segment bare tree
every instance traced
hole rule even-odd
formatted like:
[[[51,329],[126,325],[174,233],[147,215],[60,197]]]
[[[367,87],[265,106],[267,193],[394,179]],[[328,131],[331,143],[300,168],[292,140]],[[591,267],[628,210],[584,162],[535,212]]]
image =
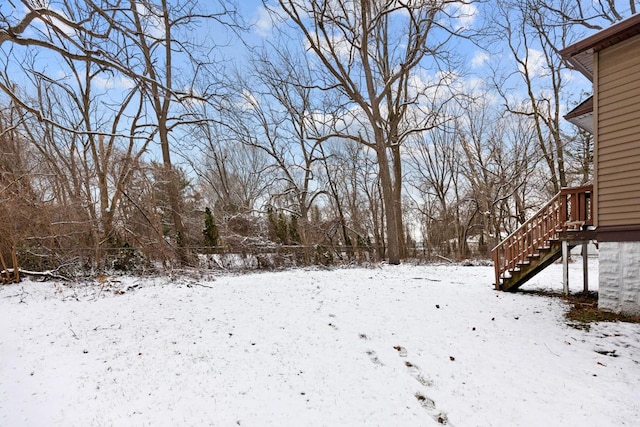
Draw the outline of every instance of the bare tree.
[[[432,127],[432,116],[426,114],[418,124],[407,119],[408,106],[415,104],[424,92],[424,87],[411,87],[419,65],[429,68],[425,63],[426,58],[439,59],[448,40],[460,28],[452,26],[451,14],[456,14],[452,8],[462,2],[439,1],[427,3],[423,2],[372,1],[368,0],[337,2],[326,0],[314,0],[306,2],[291,0],[279,0],[277,9],[264,2],[265,6],[275,14],[287,19],[303,34],[303,42],[314,55],[324,71],[326,79],[322,86],[326,88],[336,88],[349,102],[344,108],[355,109],[354,119],[364,125],[358,130],[336,130],[336,134],[372,148],[376,154],[385,206],[388,261],[392,264],[400,263],[402,234],[401,159],[398,154],[400,145],[411,134]],[[431,39],[430,35],[439,32],[440,37]]]
[[[578,129],[576,133],[568,138],[570,167],[569,173],[577,178],[574,179],[581,185],[585,185],[592,181],[593,175],[593,164],[594,142],[592,134],[582,129]]]
[[[538,11],[538,15],[545,19],[537,19],[534,23],[542,32],[546,28],[562,28],[571,33],[574,39],[585,34],[585,31],[601,30],[637,12],[640,6],[640,2],[636,0],[617,1],[611,0],[583,1],[551,0],[528,0],[527,4],[530,9]],[[592,136],[583,130],[573,128],[565,137],[568,149],[568,159],[571,164],[567,167],[568,173],[575,176],[574,180],[581,184],[585,184],[591,180],[592,172],[592,157],[593,145]],[[556,51],[566,47],[567,41],[564,37],[559,38],[550,36],[546,38],[550,46]],[[569,63],[564,66],[571,66]]]
[[[244,143],[224,123],[221,117],[219,122],[211,120],[194,125],[192,132],[194,137],[198,140],[197,153],[189,162],[198,178],[198,188],[202,196],[202,205],[211,208],[217,227],[221,227],[221,236],[225,242],[231,244],[237,238],[243,239],[257,237],[253,226],[258,222],[257,213],[269,197],[268,193],[271,186],[273,177],[269,173],[269,158],[262,150]],[[195,103],[194,107],[201,108],[201,116],[212,118],[219,115],[209,103]]]
[[[302,244],[307,244],[307,232],[311,208],[318,197],[326,192],[318,179],[324,154],[320,148],[322,140],[318,135],[322,126],[317,119],[323,96],[311,86],[310,65],[304,56],[297,55],[282,45],[279,49],[272,48],[255,51],[251,60],[253,69],[240,79],[239,108],[232,112],[233,116],[228,119],[230,130],[245,144],[264,153],[270,160],[269,170],[272,176],[277,177],[269,195],[272,203],[292,213],[297,219]]]
[[[324,163],[326,170],[326,177],[331,196],[330,203],[327,209],[332,217],[337,217],[342,233],[342,240],[347,247],[355,247],[360,251],[366,248],[377,260],[384,255],[385,243],[383,238],[384,220],[384,213],[374,150],[353,141],[328,141],[327,147],[322,149],[327,153]]]
[[[485,100],[492,98],[487,94],[466,107],[461,121],[462,125],[460,145],[464,159],[461,170],[470,186],[473,201],[479,215],[481,227],[480,244],[497,244],[501,230],[506,221],[513,217],[518,225],[524,223],[528,209],[532,207],[527,202],[531,184],[537,178],[534,173],[540,157],[534,155],[537,132],[533,124],[527,117],[503,115]],[[485,237],[490,237],[490,242],[485,241]]]
[[[537,146],[548,169],[550,185],[546,188],[549,194],[554,194],[568,184],[565,160],[566,154],[565,139],[562,131],[563,121],[561,113],[563,106],[563,91],[566,84],[563,73],[566,68],[563,61],[557,51],[556,46],[564,45],[569,39],[568,27],[555,26],[550,23],[544,9],[539,9],[527,2],[511,2],[508,0],[499,2],[496,11],[495,28],[498,29],[497,36],[506,41],[514,67],[509,70],[516,76],[515,82],[526,91],[522,97],[517,96],[518,92],[508,90],[510,82],[506,79],[497,81],[495,86],[503,100],[506,109],[509,113],[526,117],[531,120],[536,131]]]
[[[455,194],[454,187],[455,181],[460,173],[460,155],[457,145],[459,140],[456,128],[451,123],[441,126],[438,131],[432,131],[423,138],[417,138],[412,142],[408,151],[409,155],[410,184],[414,189],[413,193],[417,207],[421,212],[425,221],[430,224],[426,239],[429,250],[435,245],[441,248],[444,253],[448,255],[452,251],[449,241],[453,237],[450,232],[457,229],[453,207]]]
[[[538,148],[549,172],[548,194],[556,193],[560,188],[571,184],[574,179],[571,173],[573,168],[568,162],[575,158],[571,141],[583,140],[576,129],[568,129],[562,117],[563,110],[574,101],[566,90],[567,82],[565,70],[569,67],[557,52],[584,34],[586,30],[599,30],[635,12],[639,3],[635,0],[623,1],[589,1],[539,0],[515,1],[506,0],[496,3],[494,27],[497,31],[495,35],[506,41],[514,67],[508,67],[510,77],[496,80],[498,92],[502,97],[508,112],[529,118],[535,126]],[[517,96],[519,86],[526,91],[524,96]],[[575,180],[584,181],[584,175]]]
[[[208,119],[194,116],[183,104],[195,99],[206,103],[215,96],[213,84],[201,93],[194,93],[193,84],[199,74],[211,71],[214,64],[210,54],[216,47],[208,34],[203,34],[208,43],[204,47],[193,37],[193,31],[203,23],[233,27],[233,12],[224,1],[205,6],[194,0],[166,1],[135,1],[103,0],[96,2],[69,0],[54,4],[20,0],[21,9],[12,4],[0,14],[0,47],[8,60],[0,78],[0,87],[16,104],[43,123],[87,141],[101,191],[99,200],[101,221],[109,237],[114,210],[111,205],[121,197],[120,188],[129,177],[126,166],[114,172],[115,181],[107,184],[108,168],[107,159],[114,153],[116,140],[123,141],[126,162],[135,162],[136,153],[143,153],[150,142],[158,141],[165,171],[164,179],[171,208],[173,228],[169,241],[176,243],[180,260],[186,261],[184,230],[180,208],[178,174],[173,165],[171,152],[176,140],[171,137],[181,126]],[[59,84],[46,68],[25,70],[16,74],[15,64],[39,54],[45,59],[61,58],[67,65],[80,88],[75,101],[84,113],[79,127],[59,119],[54,109],[45,110],[32,102],[28,91],[16,91],[17,76],[24,75],[47,85],[35,85],[48,91],[55,88],[70,92],[69,85]],[[120,106],[112,108],[104,100],[94,103],[95,87],[88,83],[97,79],[125,82],[131,87]],[[94,123],[87,107],[99,113],[111,110],[119,117],[126,116],[127,123]],[[104,190],[109,187],[117,188],[111,201]],[[138,102],[137,108],[128,104],[134,100]]]
[[[558,25],[573,27],[579,26],[592,30],[600,30],[637,12],[640,7],[640,3],[636,0],[617,1],[613,0],[575,0],[571,1],[565,0],[529,0],[530,5],[540,10],[547,10],[556,16],[556,21]],[[559,49],[564,46],[558,46]]]
[[[41,224],[41,219],[46,216],[37,212],[42,208],[35,190],[35,183],[30,170],[34,164],[30,160],[28,143],[21,135],[18,129],[22,126],[23,116],[12,104],[0,106],[0,221],[3,225],[3,231],[0,236],[0,283],[16,282],[20,281],[19,268],[18,249],[24,238],[35,237],[33,225]]]
[[[128,21],[113,23],[129,42],[125,60],[121,59],[129,68],[137,71],[137,82],[143,89],[156,120],[155,127],[159,141],[165,173],[163,181],[166,183],[168,200],[174,229],[174,236],[180,261],[187,262],[187,253],[183,248],[186,244],[179,191],[179,175],[174,169],[171,153],[171,134],[184,125],[205,121],[208,119],[193,115],[190,108],[173,108],[188,101],[208,102],[212,94],[208,92],[197,94],[193,92],[193,82],[197,80],[199,70],[205,70],[210,59],[205,55],[198,58],[197,53],[202,51],[199,45],[187,34],[206,20],[220,21],[228,12],[225,5],[221,6],[222,11],[217,13],[201,11],[197,2],[193,0],[174,2],[161,0],[155,3],[147,1],[136,2],[131,0],[127,15]],[[191,76],[191,80],[184,80],[184,75]],[[179,62],[186,64],[180,67]]]
[[[196,132],[201,142],[200,150],[201,156],[194,160],[192,165],[201,182],[201,188],[206,202],[222,215],[249,214],[259,209],[260,201],[267,198],[267,191],[270,181],[265,172],[268,166],[267,156],[261,151],[252,146],[244,144],[240,141],[223,126],[211,122],[198,127]]]

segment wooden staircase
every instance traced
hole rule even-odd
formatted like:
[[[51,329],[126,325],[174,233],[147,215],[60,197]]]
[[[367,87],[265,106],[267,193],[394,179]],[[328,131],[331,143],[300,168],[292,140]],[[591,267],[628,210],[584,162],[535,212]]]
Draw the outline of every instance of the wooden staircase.
[[[592,207],[593,185],[563,189],[534,215],[500,243],[492,250],[495,272],[495,289],[506,291],[514,291],[539,272],[562,256],[562,241],[567,241],[569,249],[573,247],[579,242],[594,239]]]

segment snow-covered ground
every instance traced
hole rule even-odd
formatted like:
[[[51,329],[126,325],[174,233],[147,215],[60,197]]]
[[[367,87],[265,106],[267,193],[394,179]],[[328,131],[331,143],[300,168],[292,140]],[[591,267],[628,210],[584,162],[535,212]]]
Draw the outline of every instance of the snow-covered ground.
[[[418,426],[436,425],[440,422],[456,426],[635,426],[640,421],[640,324],[596,323],[588,331],[571,328],[563,317],[566,307],[560,299],[520,293],[510,294],[492,290],[492,267],[402,265],[332,270],[300,269],[284,272],[217,277],[213,280],[169,278],[121,278],[105,287],[28,282],[0,287],[0,426]],[[553,265],[525,286],[529,289],[561,289],[561,266]],[[582,289],[580,262],[571,265],[572,290]],[[590,260],[591,288],[597,288],[597,260]]]

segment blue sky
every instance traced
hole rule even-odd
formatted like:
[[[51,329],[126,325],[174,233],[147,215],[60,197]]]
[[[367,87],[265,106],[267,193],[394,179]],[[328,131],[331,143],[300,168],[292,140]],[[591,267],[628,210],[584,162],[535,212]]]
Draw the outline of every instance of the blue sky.
[[[512,73],[517,69],[504,41],[494,40],[489,45],[484,41],[485,49],[468,40],[458,39],[452,41],[452,50],[460,57],[462,66],[458,82],[460,86],[472,91],[491,90],[491,77],[494,70],[502,71],[506,74]],[[260,44],[265,41],[271,41],[274,37],[272,20],[260,0],[249,0],[240,3],[240,10],[243,16],[252,22],[253,26],[252,30],[246,37],[250,43]],[[567,84],[563,97],[566,103],[562,107],[565,113],[582,98],[583,93],[591,91],[591,83],[579,73],[568,70],[563,74],[563,78]],[[488,14],[492,12],[492,4],[477,4],[460,6],[455,12],[460,14],[459,24],[469,29],[479,29],[489,19]],[[528,49],[529,62],[533,77],[541,83],[545,80],[544,57],[538,46],[534,43]],[[520,80],[512,77],[507,82],[508,91],[514,99],[522,99],[526,97],[526,89]],[[574,39],[596,32],[580,29],[581,33],[573,35]],[[236,55],[234,52],[230,57],[242,62],[245,54]]]
[[[451,47],[462,60],[463,67],[457,79],[458,85],[469,90],[477,90],[482,87],[488,88],[490,84],[491,70],[496,68],[514,71],[513,59],[509,57],[506,46],[498,42],[494,42],[487,51],[466,40],[456,40]],[[216,59],[228,65],[233,64],[241,70],[246,66],[248,53],[243,44],[236,36],[220,25],[213,25],[199,30],[202,39],[211,39],[220,44],[213,53]],[[242,36],[249,45],[257,45],[274,40],[273,23],[260,0],[238,1],[239,14],[248,22],[252,24],[251,30]],[[491,11],[491,4],[479,4],[477,7],[473,5],[460,6],[453,11],[459,13],[459,25],[469,28],[478,28],[487,18],[486,14]],[[569,84],[563,95],[568,105],[562,107],[567,110],[574,103],[579,101],[582,93],[590,90],[590,84],[580,73],[568,71],[563,75]],[[67,74],[59,57],[45,53],[40,55],[36,64],[45,74],[54,79],[63,79]],[[124,77],[105,73],[97,79],[98,86],[105,91],[126,91],[133,83]],[[545,72],[541,53],[535,44],[529,47],[529,57],[532,62],[533,75],[542,80]],[[524,97],[525,89],[519,81],[512,78],[508,83],[509,94],[515,99]],[[25,11],[18,1],[14,1],[16,8],[13,12],[17,18]],[[0,11],[7,13],[12,9],[11,3],[5,2],[0,3]],[[60,10],[58,2],[52,1],[50,7]],[[35,35],[34,30],[29,30],[28,35]],[[6,43],[2,50],[8,50]],[[43,27],[36,24],[35,29]],[[17,65],[10,62],[9,67]],[[113,96],[117,99],[118,95],[114,92]]]

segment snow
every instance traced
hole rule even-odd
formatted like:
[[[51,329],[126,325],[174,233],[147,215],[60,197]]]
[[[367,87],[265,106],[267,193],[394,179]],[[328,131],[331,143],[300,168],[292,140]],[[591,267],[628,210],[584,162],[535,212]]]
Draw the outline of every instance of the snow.
[[[422,426],[446,424],[456,426],[632,426],[640,417],[640,324],[594,323],[588,331],[570,327],[563,316],[566,306],[561,299],[523,293],[503,293],[492,290],[493,268],[453,265],[385,266],[328,270],[306,269],[205,279],[160,277],[153,278],[111,277],[102,289],[97,285],[27,282],[0,287],[0,426],[172,426],[176,425],[213,426]],[[561,266],[553,265],[532,280],[527,289],[561,289]],[[580,262],[571,265],[572,290],[582,289]],[[597,261],[590,260],[590,286],[597,289]]]

